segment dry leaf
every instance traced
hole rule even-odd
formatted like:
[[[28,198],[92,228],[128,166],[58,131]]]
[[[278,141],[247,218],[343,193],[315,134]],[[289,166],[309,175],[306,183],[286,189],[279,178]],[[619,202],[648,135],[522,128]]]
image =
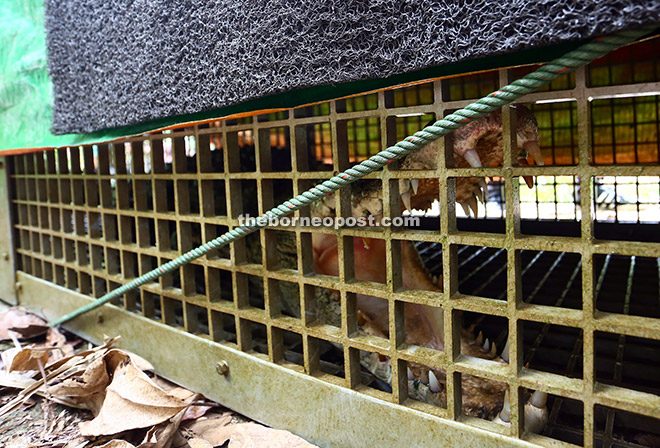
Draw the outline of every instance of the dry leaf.
[[[166,390],[167,393],[182,400],[186,400],[190,398],[191,396],[195,395],[195,392],[193,392],[185,388],[181,387],[176,387]]]
[[[48,392],[55,398],[61,399],[69,405],[77,408],[91,410],[97,416],[105,396],[105,390],[110,381],[106,368],[105,357],[101,357],[92,362],[81,374],[72,376],[59,383],[47,388]]]
[[[287,431],[273,429],[254,423],[242,423],[234,426],[229,444],[229,448],[259,448],[263,447],[276,448],[312,448],[316,446]]]
[[[21,391],[12,399],[0,408],[0,419],[4,417],[17,409],[31,397],[34,393],[40,393],[44,384],[52,381],[58,378],[62,380],[73,375],[78,371],[82,369],[82,365],[91,362],[105,353],[110,345],[116,342],[121,337],[117,337],[110,340],[102,346],[86,351],[74,356],[60,360],[46,367],[46,373],[47,377],[39,380]]]
[[[101,357],[92,362],[81,374],[67,379],[60,383],[52,386],[48,388],[49,393],[55,396],[87,396],[98,392],[104,389],[109,383],[109,378],[106,369],[105,357]]]
[[[32,376],[18,373],[8,373],[0,371],[0,386],[21,389],[28,387],[36,382],[36,380],[30,377]]]
[[[207,441],[213,446],[220,446],[230,439],[233,429],[236,425],[231,425],[232,419],[231,414],[226,413],[221,415],[218,414],[212,415],[207,418],[198,420],[186,425],[187,430],[195,435],[196,437],[201,438]]]
[[[10,339],[9,332],[11,328],[17,329],[26,328],[32,325],[43,326],[47,323],[42,319],[21,307],[13,307],[4,313],[0,314],[0,340],[5,340]]]
[[[13,347],[13,348],[5,350],[4,351],[0,353],[0,356],[2,360],[3,365],[5,366],[8,371],[10,369],[8,368],[12,365],[14,357],[21,351],[21,349],[17,347]]]
[[[66,445],[65,444],[63,448],[82,448],[89,444],[91,442],[85,438],[81,437],[77,437],[73,439],[68,441]]]
[[[18,371],[26,371],[37,370],[40,368],[38,363],[41,363],[41,367],[45,366],[49,357],[49,349],[26,347],[22,349],[14,356],[9,368],[9,372]]]
[[[160,424],[148,431],[144,442],[137,448],[166,448],[170,447],[172,440],[178,432],[179,427],[183,417],[185,410],[182,410],[167,422]]]
[[[192,420],[196,420],[203,416],[211,409],[216,406],[204,405],[197,405],[195,406],[190,406],[186,411],[183,418],[184,421]]]
[[[29,339],[33,339],[44,335],[48,332],[50,328],[46,325],[39,325],[31,324],[26,327],[12,327],[8,329],[17,334],[18,338],[24,340]]]
[[[53,327],[49,327],[47,331],[46,338],[46,342],[49,346],[58,347],[64,346],[67,342],[66,338],[60,331]]]
[[[65,357],[73,354],[73,348],[66,344],[66,337],[54,328],[47,328],[46,342],[32,344],[21,349],[20,351],[8,353],[7,358],[11,355],[13,355],[11,362],[5,362],[9,366],[9,372],[16,371],[24,371],[39,370],[39,360],[43,367]],[[30,328],[35,328],[33,324]]]
[[[116,368],[111,384],[106,388],[106,397],[98,414],[91,422],[84,422],[80,424],[81,434],[87,436],[109,435],[132,429],[144,428],[159,424],[173,417],[188,406],[186,402],[176,397],[170,395],[154,384],[149,377],[127,360]],[[108,367],[111,367],[108,358]]]
[[[32,344],[29,347],[33,349],[48,349],[49,355],[47,362],[47,366],[59,360],[74,354],[74,350],[72,346],[66,343],[66,337],[55,328],[48,328],[46,335],[45,341]]]
[[[122,440],[111,440],[111,441],[105,444],[98,447],[99,448],[136,448],[134,445],[126,441]]]
[[[188,441],[190,448],[214,448],[214,446],[206,440],[198,438],[193,438]]]
[[[121,351],[129,356],[134,365],[138,368],[143,371],[154,371],[154,367],[149,361],[142,357],[132,352],[122,349]]]

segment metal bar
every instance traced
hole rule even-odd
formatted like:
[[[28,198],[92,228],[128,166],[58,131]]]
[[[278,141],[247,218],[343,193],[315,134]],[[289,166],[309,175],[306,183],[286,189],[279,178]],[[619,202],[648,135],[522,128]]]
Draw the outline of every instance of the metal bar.
[[[10,189],[10,185],[7,165],[9,160],[5,157],[0,157],[0,209],[5,212],[0,214],[0,298],[5,301],[12,304],[17,304],[17,300],[15,288],[15,270],[14,251],[11,250],[14,246],[10,207],[11,204],[10,199],[12,195]]]

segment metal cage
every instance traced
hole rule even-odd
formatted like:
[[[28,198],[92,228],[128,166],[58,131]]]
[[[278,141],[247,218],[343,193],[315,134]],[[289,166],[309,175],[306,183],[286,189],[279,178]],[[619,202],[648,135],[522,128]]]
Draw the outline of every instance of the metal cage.
[[[398,179],[439,178],[437,212],[424,212],[422,228],[347,229],[284,227],[266,229],[221,251],[198,260],[69,324],[70,329],[98,342],[105,334],[122,334],[124,346],[148,357],[162,374],[255,419],[291,430],[323,446],[409,446],[452,445],[639,446],[659,439],[660,399],[660,240],[657,236],[657,196],[660,180],[658,39],[627,47],[522,99],[539,118],[546,166],[520,167],[512,156],[512,110],[503,111],[504,166],[458,169],[441,156],[436,170],[404,171],[393,165],[367,177],[382,182],[384,216],[399,216]],[[0,182],[10,188],[0,199],[13,215],[0,223],[4,275],[0,293],[54,319],[237,225],[239,216],[250,210],[263,214],[281,194],[288,198],[422,127],[426,122],[461,107],[532,69],[523,67],[446,79],[276,113],[139,136],[114,143],[61,149],[6,158],[0,172]],[[511,428],[463,414],[461,376],[466,374],[506,384],[511,398]],[[406,301],[444,309],[445,351],[406,346],[403,324]],[[356,280],[351,241],[357,236],[383,240],[387,249],[387,284]],[[402,289],[401,241],[414,241],[429,270],[443,276],[443,294]],[[492,192],[485,218],[468,219],[458,215],[453,201],[456,177],[490,176]],[[411,362],[446,372],[447,403],[444,408],[410,399],[406,370]],[[501,347],[509,338],[509,364],[488,362],[461,354],[460,333],[472,322]],[[358,333],[357,293],[387,301],[390,334],[385,339]],[[339,276],[315,274],[311,247],[312,233],[337,234],[339,243]],[[526,389],[549,393],[550,420],[542,434],[524,434],[522,405]],[[392,383],[382,388],[360,368],[360,353],[374,353],[392,362]],[[315,287],[336,292],[340,298],[336,324],[321,323],[315,313]],[[613,200],[603,201],[603,186],[649,184],[655,193],[626,200],[615,188]],[[294,266],[282,266],[277,247],[284,235],[293,241]],[[530,197],[520,179],[524,174],[543,178]],[[296,294],[299,312],[284,311],[282,294]],[[348,192],[336,192],[337,211],[348,217]],[[632,224],[617,210],[632,203]],[[541,187],[555,192],[548,201],[539,197]],[[565,185],[568,199],[558,199]]]

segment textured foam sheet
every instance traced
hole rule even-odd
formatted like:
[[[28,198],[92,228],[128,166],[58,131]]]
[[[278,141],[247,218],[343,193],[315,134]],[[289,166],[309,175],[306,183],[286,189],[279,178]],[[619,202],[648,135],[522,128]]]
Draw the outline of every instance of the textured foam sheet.
[[[209,110],[299,88],[390,76],[433,66],[575,40],[660,21],[660,0],[559,0],[543,1],[359,0],[343,1],[321,0],[293,1],[279,0],[45,0],[49,68],[55,95],[52,132],[56,133],[87,132],[160,118]]]

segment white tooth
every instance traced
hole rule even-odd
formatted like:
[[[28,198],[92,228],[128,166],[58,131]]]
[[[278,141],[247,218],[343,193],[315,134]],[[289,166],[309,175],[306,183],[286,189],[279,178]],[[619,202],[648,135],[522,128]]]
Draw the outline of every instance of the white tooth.
[[[483,345],[482,346],[483,349],[488,352],[490,349],[490,345],[489,340],[487,337]]]
[[[539,391],[535,391],[530,398],[529,401],[530,404],[537,408],[544,408],[546,404],[547,400],[547,393]]]
[[[409,191],[405,192],[406,193],[401,194],[401,200],[402,200],[404,204],[405,210],[410,210],[412,209],[411,204],[411,196]]]
[[[437,286],[438,284],[438,280],[439,280],[438,276],[434,275],[432,278],[432,282]]]
[[[476,339],[477,343],[481,345],[481,344],[483,340],[483,333],[481,330],[478,334]]]
[[[545,405],[547,394],[536,391],[525,405],[524,408],[524,427],[526,432],[531,433],[541,433],[547,424],[549,411]],[[541,403],[541,407],[537,407],[533,402]]]
[[[431,392],[438,393],[441,391],[440,385],[435,375],[432,371],[429,371],[429,387],[431,391]]]
[[[467,217],[470,217],[470,210],[467,204],[468,203],[462,202],[458,203],[460,204],[464,212]]]
[[[414,380],[414,375],[409,366],[407,369],[407,377],[410,381]]]
[[[469,198],[468,198],[466,202],[472,211],[474,215],[475,218],[478,218],[478,206],[476,198],[473,196]]]
[[[510,423],[510,417],[511,413],[510,408],[510,402],[509,391],[507,390],[506,389],[504,398],[503,407],[499,414],[499,418],[504,422]]]
[[[463,156],[466,160],[472,167],[477,168],[482,167],[482,164],[479,156],[476,150],[472,149],[472,150],[467,151]]]
[[[484,204],[488,199],[488,188],[486,180],[482,178],[480,178],[479,181],[479,185],[482,187],[484,195]]]
[[[419,179],[411,179],[410,182],[412,188],[413,194],[415,194],[416,195],[418,190],[419,184]]]
[[[489,351],[490,356],[495,357],[497,353],[497,349],[496,344],[497,343],[493,342],[491,348],[490,353]]]
[[[500,356],[504,361],[509,362],[509,341],[507,337],[507,341],[503,350]]]
[[[483,193],[480,186],[476,184],[475,185],[476,188],[473,191],[478,200],[485,204],[484,197]]]
[[[399,193],[402,195],[407,192],[410,191],[410,183],[409,179],[400,179],[399,182]]]
[[[544,165],[544,160],[542,152],[537,142],[531,141],[524,144],[524,148],[534,159],[537,165],[542,166]]]

